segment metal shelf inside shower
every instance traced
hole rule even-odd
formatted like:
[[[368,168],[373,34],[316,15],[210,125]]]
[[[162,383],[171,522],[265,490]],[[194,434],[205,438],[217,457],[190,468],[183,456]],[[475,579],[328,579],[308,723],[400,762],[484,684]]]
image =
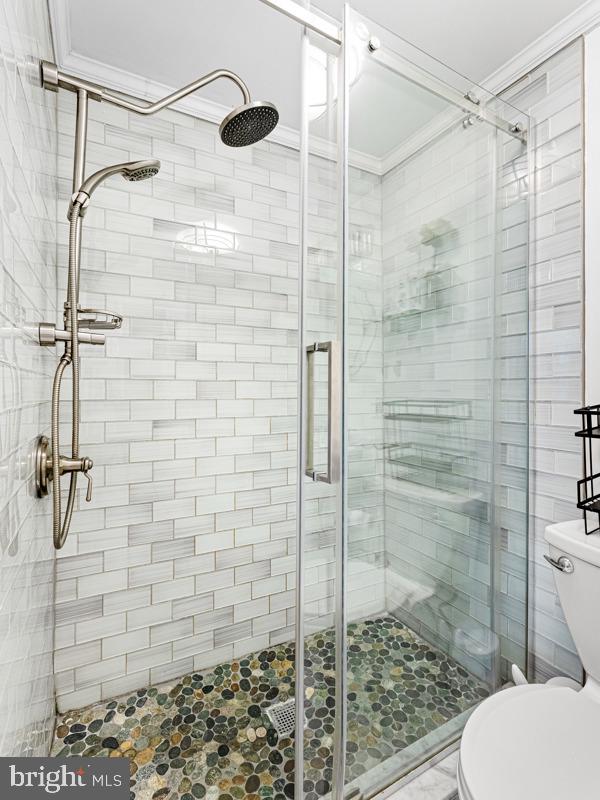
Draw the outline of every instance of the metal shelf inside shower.
[[[420,501],[479,518],[485,518],[488,506],[483,491],[478,491],[480,452],[473,447],[473,437],[466,428],[473,417],[471,401],[427,399],[407,400],[384,401],[383,407],[386,424],[386,439],[385,452],[386,474],[395,481],[394,489],[411,501]]]
[[[575,436],[583,439],[583,478],[577,481],[577,507],[583,511],[585,531],[587,535],[600,531],[600,473],[594,473],[594,450],[598,456],[597,448],[594,444],[594,440],[600,440],[600,404],[588,406],[574,410],[575,414],[582,417],[582,428],[576,432]],[[589,513],[597,515],[597,519],[592,518],[596,524],[590,522],[588,518]]]
[[[78,320],[79,318],[79,326],[91,330],[115,330],[121,328],[123,320],[122,316],[108,311],[89,308],[79,309]]]
[[[101,331],[115,330],[121,328],[123,320],[122,316],[114,313],[102,310],[89,308],[79,309],[78,310],[78,319],[79,331],[78,340],[80,344],[105,345],[105,337]],[[71,334],[69,326],[69,303],[64,303],[64,329],[57,328],[54,323],[41,322],[38,326],[38,337],[40,345],[46,347],[55,346],[60,342],[70,342]]]

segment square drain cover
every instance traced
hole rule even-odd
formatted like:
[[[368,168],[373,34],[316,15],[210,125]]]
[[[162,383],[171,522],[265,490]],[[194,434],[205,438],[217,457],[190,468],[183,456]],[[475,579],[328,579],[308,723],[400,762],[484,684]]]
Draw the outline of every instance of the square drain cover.
[[[266,713],[271,722],[273,727],[281,737],[288,737],[293,734],[295,727],[296,712],[295,707],[295,698],[284,702],[276,704],[266,709]]]

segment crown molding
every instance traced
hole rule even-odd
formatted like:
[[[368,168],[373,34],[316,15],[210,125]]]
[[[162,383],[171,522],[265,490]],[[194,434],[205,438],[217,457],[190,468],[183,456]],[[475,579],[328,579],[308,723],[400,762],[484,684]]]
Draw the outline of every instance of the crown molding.
[[[600,24],[600,0],[589,0],[569,15],[560,21],[486,78],[480,84],[487,90],[495,94],[500,93],[557,52],[578,37],[589,33]]]
[[[85,56],[73,50],[72,43],[68,0],[49,0],[49,6],[56,61],[59,68],[65,72],[128,95],[153,102],[177,89],[134,73]],[[193,93],[171,107],[183,113],[219,124],[232,108]],[[352,166],[376,174],[381,175],[382,159],[354,150],[349,153],[349,161]],[[300,138],[298,131],[280,124],[268,137],[268,141],[299,150]],[[311,135],[311,154],[334,160],[337,156],[337,146],[327,140]]]
[[[69,9],[69,0],[48,0],[55,55],[58,66],[65,71],[120,92],[151,101],[170,93],[176,88],[148,79],[136,74],[87,57],[73,50],[72,45]],[[588,33],[600,24],[600,0],[589,0],[550,29],[482,81],[480,86],[497,95],[579,36]],[[354,150],[349,152],[350,165],[377,175],[383,175],[407,159],[440,134],[450,117],[442,114],[396,148],[380,158]],[[175,110],[218,124],[231,109],[199,95],[191,95],[174,105]],[[298,150],[300,146],[299,131],[279,125],[267,140]],[[311,153],[329,159],[337,158],[337,147],[327,140],[311,135]]]
[[[495,95],[499,95],[510,86],[578,37],[589,33],[600,25],[600,0],[589,0],[543,34],[480,83],[481,87]],[[456,120],[455,115],[442,113],[406,141],[398,148],[391,151],[381,159],[383,175],[412,156],[443,132],[446,126]],[[477,94],[477,86],[473,85],[473,91]]]

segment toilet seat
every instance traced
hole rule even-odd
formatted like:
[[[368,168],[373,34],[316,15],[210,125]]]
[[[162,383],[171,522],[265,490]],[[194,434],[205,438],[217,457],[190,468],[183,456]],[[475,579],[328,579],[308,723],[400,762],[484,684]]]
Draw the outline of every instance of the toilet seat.
[[[598,756],[598,737],[600,733],[600,704],[586,696],[585,692],[576,692],[569,688],[526,685],[505,690],[484,701],[471,716],[466,725],[461,743],[458,771],[459,797],[463,800],[530,800],[537,798],[548,800],[570,800],[600,797],[600,760]]]

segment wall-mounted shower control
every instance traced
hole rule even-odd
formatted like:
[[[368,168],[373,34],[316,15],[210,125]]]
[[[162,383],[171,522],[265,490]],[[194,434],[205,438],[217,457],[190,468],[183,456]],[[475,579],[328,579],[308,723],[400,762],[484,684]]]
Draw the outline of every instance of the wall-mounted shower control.
[[[219,135],[225,144],[232,147],[243,147],[260,141],[274,129],[279,119],[277,108],[267,101],[252,101],[248,88],[239,76],[228,70],[218,69],[211,72],[154,103],[149,103],[112,92],[82,79],[62,73],[55,64],[42,60],[40,75],[42,86],[54,92],[62,88],[77,94],[72,193],[67,215],[69,222],[68,277],[63,330],[50,323],[40,323],[38,331],[39,344],[43,346],[54,346],[59,342],[64,343],[64,351],[57,366],[52,387],[51,420],[51,448],[45,436],[38,437],[35,455],[35,477],[37,494],[41,497],[48,494],[48,482],[53,476],[53,541],[56,549],[62,548],[68,535],[76,497],[77,476],[81,471],[88,481],[87,501],[91,500],[92,480],[88,473],[92,466],[92,460],[79,456],[80,398],[80,371],[79,344],[105,344],[105,335],[96,332],[121,328],[122,316],[91,308],[81,309],[79,305],[80,266],[82,224],[93,193],[107,179],[118,174],[128,181],[139,181],[154,177],[160,169],[160,160],[150,159],[116,164],[101,169],[85,178],[85,165],[89,99],[103,101],[142,115],[150,115],[170,106],[193,92],[221,78],[231,81],[240,89],[244,102],[228,114],[219,126]],[[63,375],[67,368],[71,369],[72,413],[71,457],[60,456],[59,432],[60,394]],[[60,475],[70,472],[70,483],[66,509],[63,516],[61,504]]]
[[[36,493],[38,497],[48,496],[49,488],[49,483],[53,478],[52,455],[49,448],[49,440],[44,436],[39,436],[37,442],[34,456],[35,462]],[[93,480],[89,473],[93,466],[93,460],[87,456],[75,459],[63,456],[59,456],[58,462],[60,475],[75,472],[81,472],[88,481],[86,496],[86,501],[90,502],[92,498]]]

